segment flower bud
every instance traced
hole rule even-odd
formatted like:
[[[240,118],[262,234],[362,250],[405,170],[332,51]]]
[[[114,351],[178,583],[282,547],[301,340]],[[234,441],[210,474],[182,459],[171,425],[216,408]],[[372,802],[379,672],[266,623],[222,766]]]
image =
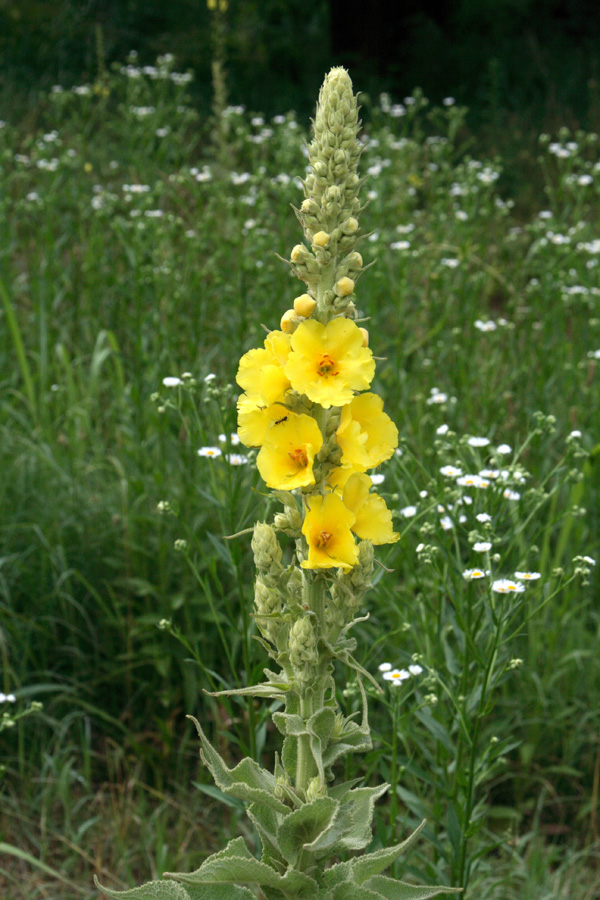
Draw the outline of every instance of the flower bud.
[[[291,333],[294,331],[300,320],[298,315],[294,309],[288,309],[281,318],[280,323],[280,329],[285,333]]]
[[[330,243],[330,235],[326,232],[320,231],[315,234],[313,238],[313,242],[316,246],[324,248]]]
[[[350,277],[344,276],[336,283],[335,287],[335,291],[337,295],[342,297],[350,295],[353,293],[355,285],[354,281]]]
[[[303,670],[308,667],[316,665],[318,661],[318,656],[316,648],[316,638],[311,620],[308,616],[305,616],[295,621],[289,633],[289,656],[292,667],[297,670]]]
[[[294,246],[291,252],[291,261],[295,263],[303,262],[310,254],[306,247],[302,244],[298,244]]]
[[[306,801],[309,802],[322,796],[326,793],[325,785],[324,787],[319,776],[311,777],[306,790]]]
[[[310,316],[315,308],[316,304],[316,300],[308,294],[305,293],[295,298],[294,303],[294,310],[299,316],[306,317]]]
[[[348,235],[355,234],[359,227],[359,224],[356,218],[350,216],[342,225],[342,229],[344,233]]]
[[[273,528],[269,524],[257,522],[254,527],[254,532],[251,544],[254,555],[256,567],[266,571],[275,569],[276,571],[281,568],[282,551]]]

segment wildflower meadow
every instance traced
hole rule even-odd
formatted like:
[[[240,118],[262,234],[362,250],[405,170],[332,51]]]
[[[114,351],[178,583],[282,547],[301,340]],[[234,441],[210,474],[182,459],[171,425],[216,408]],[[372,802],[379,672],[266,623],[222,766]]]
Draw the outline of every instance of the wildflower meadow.
[[[499,157],[488,158],[468,129],[468,111],[449,96],[436,106],[423,95],[361,97],[344,68],[326,73],[313,124],[284,109],[273,117],[229,103],[217,51],[212,114],[201,118],[189,98],[193,73],[180,71],[170,53],[142,66],[134,53],[89,83],[51,88],[24,121],[0,121],[0,352],[2,356],[0,618],[0,895],[2,900],[99,898],[205,900],[401,900],[460,895],[487,900],[590,900],[599,893],[600,675],[598,591],[600,408],[600,138],[584,131],[540,135],[531,167],[536,204],[522,203]],[[214,38],[218,52],[220,4],[214,3]]]

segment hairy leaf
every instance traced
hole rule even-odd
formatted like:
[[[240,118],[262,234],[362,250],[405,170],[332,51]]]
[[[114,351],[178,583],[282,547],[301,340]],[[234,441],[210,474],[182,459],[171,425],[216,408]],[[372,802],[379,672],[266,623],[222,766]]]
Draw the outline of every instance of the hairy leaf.
[[[263,885],[292,893],[314,893],[318,888],[317,883],[310,877],[294,870],[289,870],[283,877],[272,867],[252,857],[235,857],[219,858],[215,855],[204,862],[200,868],[192,873],[164,873],[170,878],[187,885],[195,885],[221,883],[239,883]]]
[[[443,893],[459,893],[463,890],[459,888],[451,888],[443,886],[423,886],[413,885],[392,879],[385,876],[379,875],[368,880],[361,888],[362,891],[366,888],[371,890],[375,890],[386,900],[428,900]]]
[[[291,813],[283,820],[278,832],[278,844],[283,855],[292,866],[296,864],[299,856],[303,849],[310,849],[311,844],[326,830],[332,825],[340,807],[340,803],[329,797],[320,797],[306,804]]]
[[[94,881],[97,887],[106,895],[117,900],[190,900],[190,896],[186,890],[180,885],[169,881],[155,881],[124,891],[117,891],[103,887],[94,875]]]
[[[212,746],[204,734],[200,725],[196,719],[190,717],[195,724],[202,744],[201,756],[212,774],[216,784],[223,792],[249,802],[260,802],[285,815],[289,812],[289,808],[274,795],[275,784],[274,776],[250,758],[245,758],[233,768],[229,769],[222,758]]]

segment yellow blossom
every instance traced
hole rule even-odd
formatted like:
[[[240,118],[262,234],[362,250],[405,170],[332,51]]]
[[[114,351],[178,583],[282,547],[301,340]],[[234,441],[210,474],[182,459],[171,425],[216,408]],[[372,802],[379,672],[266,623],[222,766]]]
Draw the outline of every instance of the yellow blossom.
[[[383,412],[383,401],[377,394],[365,393],[356,397],[342,410],[339,427],[336,434],[337,441],[342,451],[342,465],[361,471],[374,467],[391,457],[398,443],[398,430],[387,414]]]
[[[363,346],[363,336],[358,326],[347,318],[337,317],[325,325],[312,319],[302,322],[291,337],[291,351],[285,364],[284,371],[294,389],[325,408],[347,405],[353,398],[354,392],[368,388],[374,375],[375,365],[372,352]]]
[[[290,336],[280,331],[273,331],[265,338],[264,349],[254,349],[249,351],[241,358],[236,378],[238,385],[251,396],[255,397],[265,407],[281,399],[290,385],[283,368],[288,357],[290,345]]]
[[[254,395],[244,394],[240,395],[237,402],[238,416],[238,437],[243,444],[248,447],[256,447],[262,445],[267,430],[271,424],[287,414],[287,410],[281,402],[265,405]]]
[[[348,569],[358,564],[358,550],[351,529],[355,521],[355,514],[347,508],[340,497],[331,493],[324,496],[314,495],[307,500],[307,510],[302,530],[308,544],[308,559],[301,563],[302,568],[315,569],[338,567]]]
[[[283,416],[269,427],[265,434],[263,443],[257,458],[257,466],[264,481],[270,488],[290,490],[314,484],[313,464],[315,455],[321,449],[323,438],[317,423],[311,416],[284,411]]]
[[[392,515],[383,498],[377,495],[369,493],[372,482],[369,476],[365,474],[352,474],[344,486],[342,498],[344,505],[354,513],[356,518],[355,522],[351,527],[355,534],[363,540],[369,540],[374,544],[392,543],[399,540],[400,534],[393,532]]]

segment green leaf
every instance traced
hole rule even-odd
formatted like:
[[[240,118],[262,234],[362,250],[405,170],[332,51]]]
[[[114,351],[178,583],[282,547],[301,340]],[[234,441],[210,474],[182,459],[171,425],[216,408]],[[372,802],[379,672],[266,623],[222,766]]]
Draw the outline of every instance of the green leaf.
[[[463,890],[460,888],[451,888],[444,886],[421,886],[413,885],[380,875],[368,880],[360,889],[366,888],[377,891],[379,895],[388,900],[428,900],[443,893],[459,893]]]
[[[389,785],[385,784],[374,788],[358,788],[347,793],[339,812],[331,826],[305,848],[315,853],[326,849],[330,855],[347,850],[357,850],[364,849],[372,840],[371,824],[373,816],[375,802],[387,791]]]
[[[216,692],[205,691],[203,692],[213,697],[226,696],[251,696],[276,699],[284,702],[289,685],[282,683],[278,684],[262,683],[257,685],[247,686],[242,688],[225,690]]]
[[[96,885],[104,894],[117,900],[190,900],[190,894],[180,885],[172,882],[164,881],[155,881],[124,891],[117,891],[105,888],[99,882],[95,875],[94,880]]]
[[[340,803],[326,796],[314,800],[291,812],[283,821],[278,830],[278,842],[281,852],[288,862],[293,866],[297,863],[298,858],[303,849],[310,849],[311,845],[331,826],[340,808]]]
[[[417,828],[401,843],[391,847],[378,850],[364,855],[350,861],[352,872],[352,880],[360,885],[369,878],[380,874],[411,846],[425,826],[426,822],[424,819]]]
[[[255,896],[249,888],[230,884],[215,884],[213,885],[203,885],[200,887],[187,886],[187,890],[189,894],[190,900],[256,900]]]
[[[343,883],[335,886],[326,896],[327,900],[384,900],[381,894],[350,883]]]
[[[263,855],[263,861],[268,862],[272,860],[279,862],[285,867],[286,863],[278,844],[277,833],[280,822],[280,815],[273,810],[259,803],[254,803],[247,808],[246,813],[258,832],[262,847]]]
[[[283,877],[271,866],[252,857],[237,857],[229,856],[225,858],[219,853],[205,861],[199,869],[192,873],[165,873],[166,876],[186,885],[220,884],[225,883],[237,884],[241,883],[263,885],[280,890],[284,893],[316,893],[318,886],[314,879],[298,871],[289,870]]]
[[[198,721],[191,717],[195,724],[202,744],[201,756],[213,776],[215,783],[223,792],[248,802],[261,802],[286,816],[289,812],[289,808],[274,796],[275,782],[274,776],[266,770],[259,767],[255,761],[249,758],[245,758],[232,769],[228,768],[224,761],[206,738]]]

